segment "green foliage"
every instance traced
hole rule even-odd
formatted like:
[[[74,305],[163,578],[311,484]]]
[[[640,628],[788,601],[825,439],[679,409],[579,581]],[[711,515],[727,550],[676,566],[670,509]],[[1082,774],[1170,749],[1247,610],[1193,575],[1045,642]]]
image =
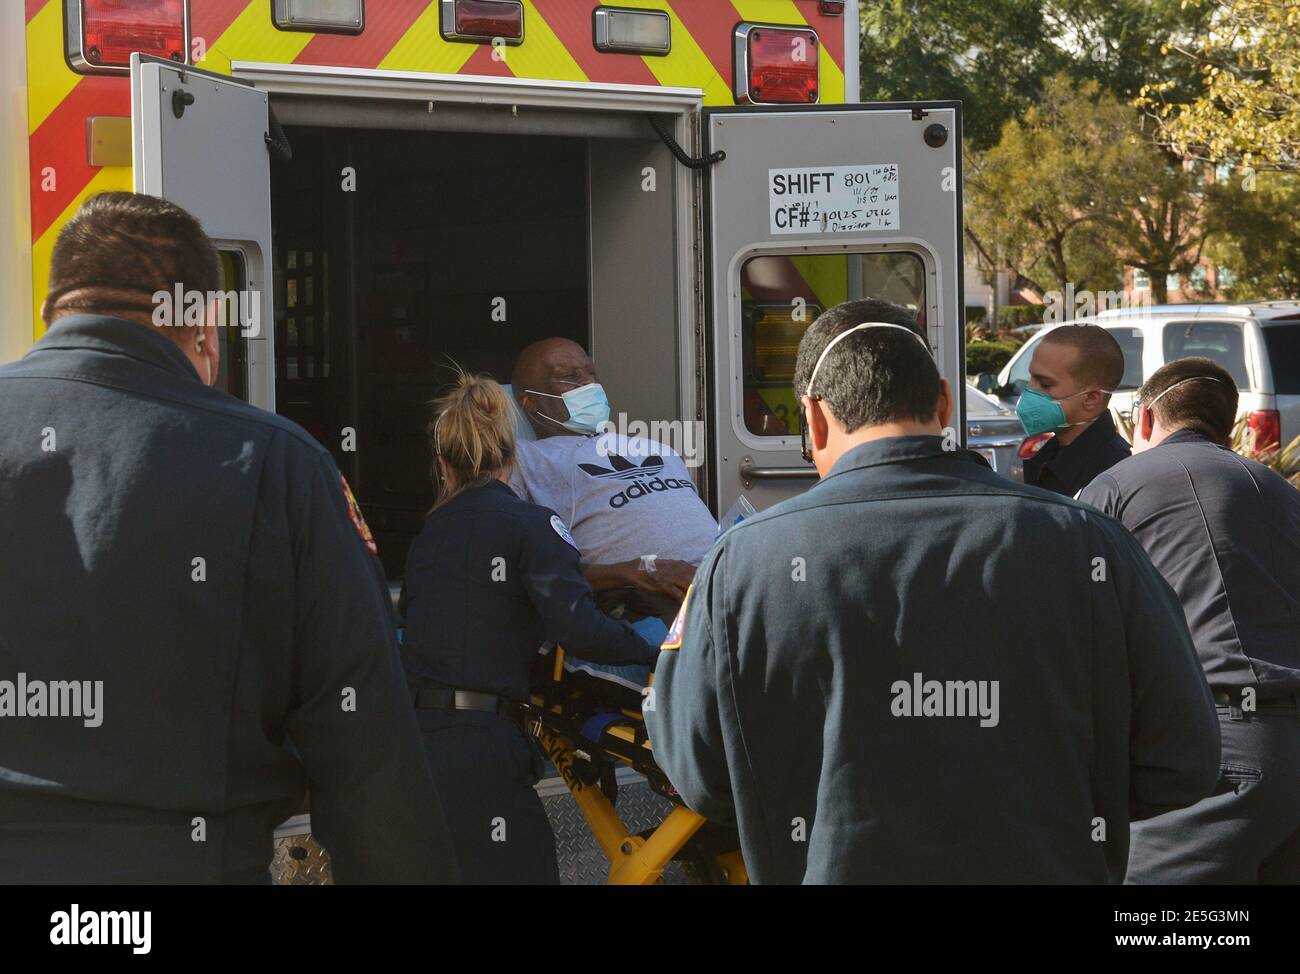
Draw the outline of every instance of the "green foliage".
[[[1147,81],[1173,79],[1175,92],[1194,92],[1195,71],[1183,59],[1161,49],[1164,42],[1185,35],[1205,13],[1173,0],[862,0],[861,88],[863,100],[958,99],[963,101],[965,134],[971,147],[978,151],[994,146],[1004,125],[1037,101],[1046,78],[1062,72],[1075,82],[1091,81],[1126,101],[1136,96]]]
[[[1296,107],[1300,97],[1300,46],[1295,42],[1300,30],[1300,4],[1293,0],[1184,0],[1188,8],[1206,19],[1206,28],[1188,41],[1171,47],[1199,75],[1200,89],[1194,98],[1162,78],[1143,88],[1141,102],[1161,121],[1162,136],[1180,154],[1211,160],[1240,159],[1246,166],[1300,173],[1300,114]]]
[[[1017,289],[1119,291],[1125,265],[1147,271],[1155,302],[1166,300],[1165,281],[1171,272],[1189,277],[1205,246],[1211,259],[1237,275],[1227,294],[1233,300],[1300,294],[1300,225],[1293,219],[1300,196],[1294,183],[1260,181],[1259,193],[1205,190],[1181,168],[1181,155],[1241,159],[1258,167],[1300,171],[1300,0],[907,0],[861,0],[861,86],[863,100],[962,99],[967,153],[967,238],[980,268],[1013,270]]]
[[[1163,300],[1165,275],[1172,270],[1189,271],[1196,262],[1204,236],[1200,199],[1190,176],[1142,132],[1140,114],[1092,81],[1077,85],[1063,74],[1047,80],[1040,101],[1004,126],[998,145],[969,159],[967,227],[987,265],[1009,266],[1043,292],[1054,289],[1064,294],[1068,285],[1097,292],[1115,289],[1124,263],[1150,272],[1155,300]]]
[[[1004,120],[1016,115],[1035,99],[1040,79],[1058,66],[1055,51],[1043,41],[1046,31],[1038,0],[986,0],[973,4],[966,0],[866,0],[861,4],[862,34],[861,80],[863,100],[962,99],[965,133],[977,149],[993,144]]]
[[[966,347],[966,372],[971,375],[982,373],[997,373],[1002,369],[1018,348],[1018,344],[1008,341],[978,341],[969,343]]]
[[[1211,230],[1207,252],[1216,265],[1230,270],[1235,278],[1232,285],[1223,289],[1228,300],[1243,301],[1270,298],[1289,298],[1300,295],[1300,195],[1300,175],[1236,172],[1225,182],[1217,184],[1208,191],[1207,220]]]

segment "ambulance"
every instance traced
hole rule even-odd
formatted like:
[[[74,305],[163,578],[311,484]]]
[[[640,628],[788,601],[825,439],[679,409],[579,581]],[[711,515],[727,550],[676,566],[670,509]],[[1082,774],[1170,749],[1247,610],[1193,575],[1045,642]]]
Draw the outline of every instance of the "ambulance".
[[[859,9],[853,0],[0,0],[0,362],[20,357],[44,331],[39,313],[55,237],[86,197],[129,188],[171,199],[197,216],[220,247],[225,287],[239,295],[241,327],[223,328],[223,388],[299,423],[329,447],[353,488],[394,583],[432,501],[425,405],[450,378],[449,362],[508,381],[515,353],[541,337],[568,336],[590,350],[620,429],[657,428],[686,456],[701,495],[718,515],[744,497],[759,510],[812,484],[817,474],[800,456],[799,412],[791,381],[799,337],[820,311],[848,298],[878,296],[915,309],[943,376],[963,388],[962,117],[958,102],[858,103]],[[952,424],[964,440],[965,415]]]

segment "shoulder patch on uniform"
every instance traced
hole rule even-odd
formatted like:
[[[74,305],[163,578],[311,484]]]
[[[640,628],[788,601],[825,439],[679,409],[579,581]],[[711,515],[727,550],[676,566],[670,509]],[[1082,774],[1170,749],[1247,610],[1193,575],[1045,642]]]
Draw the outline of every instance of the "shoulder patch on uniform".
[[[693,582],[687,589],[681,606],[660,648],[664,651],[675,651],[681,648],[686,613],[693,586]]]
[[[580,551],[579,547],[564,523],[558,515],[551,515],[550,520],[551,526],[559,536],[575,549]]]
[[[353,524],[369,551],[377,556],[377,547],[372,534],[363,516],[358,503],[344,475],[340,472],[340,478],[349,514]]]

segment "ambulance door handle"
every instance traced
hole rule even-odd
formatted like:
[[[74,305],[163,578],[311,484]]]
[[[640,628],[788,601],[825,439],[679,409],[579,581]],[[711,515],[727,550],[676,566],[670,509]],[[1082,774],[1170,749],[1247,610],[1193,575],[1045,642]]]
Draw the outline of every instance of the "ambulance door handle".
[[[194,104],[196,98],[191,92],[178,88],[172,92],[172,109],[174,116],[178,119],[182,118],[185,112],[187,106]]]
[[[784,467],[761,467],[753,465],[751,458],[746,457],[742,461],[739,471],[741,478],[748,480],[785,480],[816,479],[818,475],[816,468],[812,466]]]

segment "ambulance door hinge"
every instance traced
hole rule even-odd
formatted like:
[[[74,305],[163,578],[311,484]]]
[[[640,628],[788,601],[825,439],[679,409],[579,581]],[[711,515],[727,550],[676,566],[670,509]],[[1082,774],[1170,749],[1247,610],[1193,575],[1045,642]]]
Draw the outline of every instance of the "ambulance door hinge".
[[[264,135],[264,141],[272,158],[280,162],[285,163],[292,161],[293,154],[291,145],[280,124],[273,109],[268,108],[268,124],[269,132]]]
[[[688,154],[675,139],[662,120],[658,115],[649,113],[645,116],[658,136],[682,165],[694,170],[702,170],[725,159],[727,154],[721,149],[703,157],[693,157]]]

